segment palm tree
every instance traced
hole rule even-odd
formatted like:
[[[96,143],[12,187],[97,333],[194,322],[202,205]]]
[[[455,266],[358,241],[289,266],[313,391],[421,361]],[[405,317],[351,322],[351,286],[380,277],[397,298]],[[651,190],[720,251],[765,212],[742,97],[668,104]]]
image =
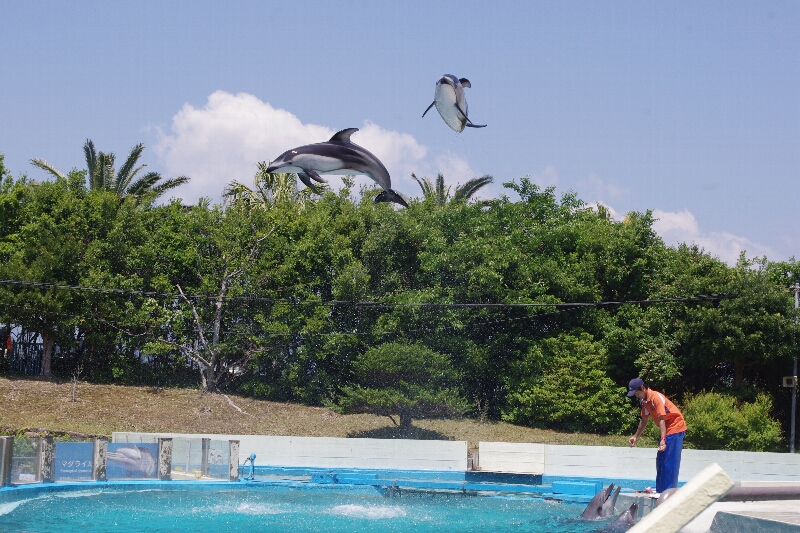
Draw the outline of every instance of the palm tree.
[[[420,185],[425,200],[433,200],[437,206],[443,206],[450,202],[463,201],[467,201],[481,188],[493,182],[493,177],[489,175],[471,179],[463,185],[457,185],[452,198],[450,195],[450,186],[445,187],[443,174],[439,173],[434,184],[428,177],[417,178],[412,172],[412,178]]]
[[[281,203],[296,203],[304,207],[305,201],[309,199],[312,192],[319,192],[320,185],[316,186],[314,191],[308,188],[298,191],[297,184],[297,175],[293,173],[267,173],[268,166],[266,162],[259,162],[257,171],[254,178],[254,189],[249,187],[237,181],[232,181],[228,186],[223,196],[231,198],[235,201],[242,201],[253,207],[267,208]]]
[[[96,152],[93,142],[87,138],[84,148],[90,190],[107,190],[115,192],[119,197],[134,196],[138,198],[145,197],[152,201],[161,196],[169,190],[189,182],[189,178],[185,176],[162,181],[162,176],[156,172],[149,172],[135,179],[146,164],[136,166],[145,146],[141,143],[134,146],[125,162],[117,171],[114,167],[116,156],[112,153]],[[65,178],[64,174],[42,159],[34,158],[30,162],[35,166],[48,172],[57,178]]]

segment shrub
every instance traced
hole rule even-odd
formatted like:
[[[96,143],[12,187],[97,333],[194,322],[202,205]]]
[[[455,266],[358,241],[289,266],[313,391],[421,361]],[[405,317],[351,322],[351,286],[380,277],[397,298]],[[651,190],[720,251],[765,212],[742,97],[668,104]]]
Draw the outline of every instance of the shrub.
[[[738,401],[734,396],[711,391],[698,394],[687,398],[682,412],[687,423],[687,432],[684,443],[686,448],[746,451],[778,451],[782,437],[780,423],[771,416],[772,402],[769,396],[763,393],[758,394],[753,402]],[[647,434],[657,440],[659,431],[650,423]]]
[[[606,373],[606,352],[600,343],[594,342],[589,334],[583,333],[579,336],[562,334],[555,338],[550,338],[531,348],[521,361],[516,365],[508,382],[508,406],[502,415],[504,420],[536,427],[574,431],[608,432],[619,433],[629,429],[633,420],[630,407],[625,397],[626,388],[618,387]]]
[[[386,416],[399,415],[401,428],[409,429],[413,418],[461,416],[469,406],[458,394],[454,386],[458,376],[447,357],[420,344],[387,343],[370,349],[356,358],[353,367],[358,382],[355,386],[345,387],[338,403],[339,411],[346,413],[368,413]]]

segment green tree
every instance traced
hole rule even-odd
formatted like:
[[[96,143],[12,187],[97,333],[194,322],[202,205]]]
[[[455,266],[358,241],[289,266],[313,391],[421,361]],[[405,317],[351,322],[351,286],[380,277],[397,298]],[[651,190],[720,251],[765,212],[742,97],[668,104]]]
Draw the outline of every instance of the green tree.
[[[171,283],[179,295],[173,300],[159,301],[149,300],[143,305],[140,315],[151,327],[150,337],[152,341],[145,347],[145,351],[158,354],[168,350],[177,350],[198,368],[203,390],[210,392],[220,392],[225,380],[237,377],[248,369],[250,359],[259,349],[258,337],[247,327],[245,309],[235,307],[237,300],[230,298],[243,295],[252,279],[247,275],[265,249],[265,242],[281,224],[283,220],[274,218],[273,213],[261,210],[249,211],[240,206],[208,208],[202,201],[198,207],[172,212],[178,216],[182,243],[177,252],[181,267],[177,272],[171,261],[165,263],[169,270],[161,274],[161,283]],[[187,280],[190,284],[185,287],[181,285],[181,280]],[[192,294],[203,295],[193,299]]]
[[[370,349],[356,358],[353,364],[357,384],[344,388],[338,404],[343,413],[369,413],[391,417],[398,414],[400,430],[409,431],[413,418],[460,416],[467,408],[466,402],[460,398],[454,385],[457,376],[447,357],[418,344],[388,343]]]
[[[509,378],[508,388],[509,392],[508,407],[502,418],[511,422],[528,424],[536,427],[565,429],[570,431],[619,432],[627,430],[633,422],[631,410],[625,399],[625,389],[617,386],[606,374],[606,355],[602,345],[594,341],[590,335],[584,333],[579,335],[561,334],[557,337],[547,339],[532,348],[516,366]]]
[[[735,295],[732,299],[722,301],[717,305],[702,305],[689,308],[676,334],[681,346],[679,355],[683,364],[693,375],[699,390],[702,384],[734,386],[738,390],[747,379],[751,383],[762,387],[769,386],[765,371],[776,362],[790,360],[793,343],[793,331],[792,320],[794,314],[791,297],[785,287],[770,280],[767,261],[763,259],[746,260],[743,255],[736,267],[730,271],[724,292]]]
[[[84,151],[87,170],[87,176],[90,190],[106,190],[114,192],[118,197],[122,198],[129,195],[154,201],[168,191],[188,182],[189,178],[185,176],[169,179],[162,181],[162,176],[156,172],[149,172],[137,177],[144,168],[145,164],[137,165],[144,148],[144,144],[138,144],[133,148],[125,161],[119,169],[115,169],[115,155],[112,153],[96,152],[93,142],[87,139],[84,146]],[[64,174],[42,159],[34,158],[30,162],[36,167],[46,171],[56,178],[65,178]]]
[[[298,191],[297,184],[297,174],[291,173],[267,173],[268,165],[264,162],[259,162],[257,171],[254,177],[254,187],[251,188],[237,181],[232,181],[226,189],[224,196],[238,202],[243,202],[253,207],[268,208],[284,203],[296,202],[302,205],[310,198],[312,192],[321,192],[321,187],[315,187],[315,191],[309,188]]]
[[[748,451],[779,451],[782,438],[781,425],[772,415],[773,404],[768,394],[758,393],[753,401],[749,402],[739,400],[732,395],[711,391],[687,396],[681,410],[686,420],[688,428],[685,442],[686,448],[721,450]],[[648,434],[656,443],[659,436],[654,424],[648,428]]]
[[[114,196],[106,192],[88,193],[83,183],[85,174],[73,171],[66,177],[40,183],[30,183],[24,178],[14,183],[7,180],[3,187],[1,205],[5,206],[6,216],[10,215],[10,228],[5,228],[0,243],[0,278],[22,282],[0,287],[0,298],[12,322],[41,336],[43,345],[41,372],[43,376],[51,376],[53,351],[57,342],[66,350],[75,342],[75,331],[80,325],[82,314],[87,312],[83,296],[78,292],[53,288],[49,285],[79,285],[85,265],[86,253],[98,239],[102,239],[113,222],[118,202]]]

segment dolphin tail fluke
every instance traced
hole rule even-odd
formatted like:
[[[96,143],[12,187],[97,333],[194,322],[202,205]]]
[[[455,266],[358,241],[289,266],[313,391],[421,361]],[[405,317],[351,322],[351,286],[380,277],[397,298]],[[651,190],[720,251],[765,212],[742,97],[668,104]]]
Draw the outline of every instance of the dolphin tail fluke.
[[[468,118],[466,126],[468,127],[475,128],[483,128],[487,126],[488,125],[476,125],[472,123]]]
[[[435,102],[435,99],[434,102],[431,103],[425,111],[422,116],[424,119],[424,117],[430,109],[434,106]]]
[[[406,201],[396,192],[391,189],[386,189],[376,196],[375,203],[386,202],[391,202],[399,204],[405,207],[409,207]]]

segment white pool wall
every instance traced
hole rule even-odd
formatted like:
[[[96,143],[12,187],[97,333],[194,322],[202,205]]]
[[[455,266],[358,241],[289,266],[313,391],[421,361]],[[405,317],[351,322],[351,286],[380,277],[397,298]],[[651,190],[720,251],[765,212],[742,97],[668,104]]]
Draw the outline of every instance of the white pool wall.
[[[649,479],[654,478],[656,453],[656,448],[554,445],[527,443],[479,442],[479,465],[481,470],[540,474],[565,477]],[[711,464],[717,462],[734,481],[782,482],[793,481],[800,482],[800,454],[683,449],[679,480],[687,481]]]
[[[114,432],[113,442],[154,442],[157,437],[190,438],[209,438],[215,440],[240,440],[240,464],[253,452],[258,456],[256,464],[269,465],[330,468],[365,468],[411,470],[466,471],[467,467],[468,442],[464,441],[300,437],[284,436]],[[482,471],[533,474],[568,477],[647,480],[655,477],[656,448],[555,445],[531,443],[479,442],[478,466]],[[778,483],[783,482],[800,482],[800,454],[683,449],[679,480],[687,481],[712,463],[718,463],[734,481]]]
[[[299,467],[350,468],[409,470],[467,471],[467,441],[380,439],[275,436],[165,433],[127,433],[115,432],[112,436],[113,442],[152,442],[159,437],[184,438],[209,438],[213,440],[240,440],[240,465],[252,452],[257,455],[256,465],[273,465]]]

